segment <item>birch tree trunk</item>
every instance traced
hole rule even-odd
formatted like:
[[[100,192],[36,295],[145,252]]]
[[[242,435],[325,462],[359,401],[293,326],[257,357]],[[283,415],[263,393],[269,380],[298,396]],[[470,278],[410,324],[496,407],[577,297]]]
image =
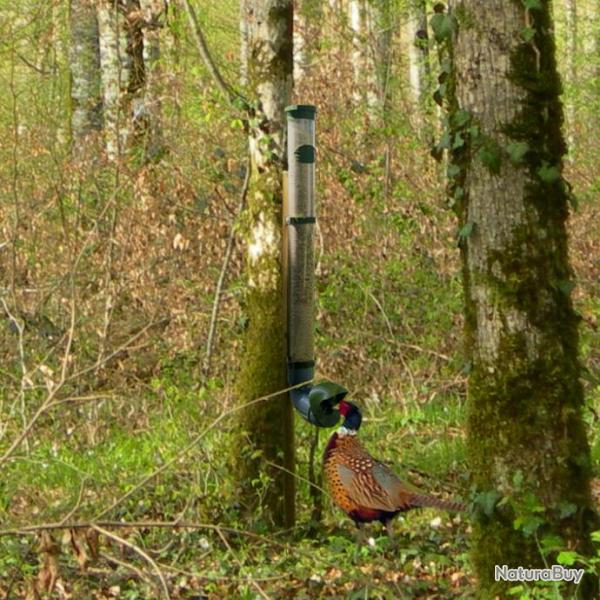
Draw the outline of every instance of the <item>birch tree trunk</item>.
[[[414,0],[409,9],[409,17],[406,26],[406,30],[408,41],[409,79],[411,94],[417,113],[421,113],[426,103],[429,90],[430,68],[427,26],[426,0]]]
[[[238,401],[243,404],[287,387],[282,296],[281,248],[282,172],[285,158],[285,106],[290,102],[293,64],[292,47],[292,0],[247,0],[246,15],[249,37],[249,84],[257,101],[257,111],[250,124],[251,177],[245,214],[245,237],[247,246],[245,311],[248,319],[240,370],[236,385]],[[240,488],[240,496],[254,510],[259,496],[255,484],[261,474],[268,474],[269,480],[262,496],[263,517],[274,524],[290,526],[294,522],[293,433],[292,405],[286,393],[243,409],[240,414],[240,428],[244,433],[241,441],[233,451]],[[268,463],[282,466],[283,470]]]
[[[590,501],[590,454],[582,415],[583,401],[578,354],[578,321],[570,296],[573,278],[567,249],[568,188],[562,177],[562,158],[566,148],[561,133],[562,113],[549,3],[542,0],[540,9],[525,10],[523,3],[494,0],[459,0],[453,4],[459,19],[454,48],[456,94],[460,109],[450,115],[456,143],[454,155],[456,209],[460,218],[466,312],[466,336],[471,355],[467,408],[468,456],[478,501],[471,549],[482,598],[505,597],[513,583],[494,581],[494,565],[541,567],[554,562],[555,556],[541,557],[539,544],[550,535],[560,536],[565,546],[588,556],[591,550],[590,531],[599,525]],[[596,597],[598,579],[591,576],[578,587],[582,598]]]
[[[120,154],[120,128],[119,117],[120,109],[119,105],[120,97],[121,75],[117,3],[110,0],[98,0],[97,5],[97,13],[99,26],[101,77],[103,94],[105,147],[107,156],[110,160],[115,160]]]
[[[354,74],[353,96],[355,103],[360,104],[365,103],[370,120],[375,121],[382,117],[387,99],[388,89],[390,45],[391,39],[390,6],[389,0],[349,0],[348,7],[350,28],[352,32],[352,62]]]
[[[147,137],[145,147],[145,154],[149,160],[155,160],[161,156],[164,148],[162,129],[162,110],[161,93],[162,75],[160,59],[161,55],[160,45],[162,28],[160,22],[164,9],[164,0],[140,0],[144,22],[143,58],[145,71],[144,107],[148,116]]]
[[[98,23],[94,6],[92,0],[70,0],[70,23],[71,33],[69,58],[71,77],[71,129],[74,151],[80,150],[83,139],[92,131],[99,131],[102,127],[102,106],[100,76],[100,57]]]

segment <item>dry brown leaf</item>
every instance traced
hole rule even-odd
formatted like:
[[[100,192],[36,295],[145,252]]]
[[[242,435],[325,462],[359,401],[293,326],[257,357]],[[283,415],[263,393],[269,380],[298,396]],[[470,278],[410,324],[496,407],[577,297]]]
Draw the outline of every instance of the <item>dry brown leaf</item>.
[[[74,529],[70,529],[70,537],[71,545],[75,554],[75,556],[81,570],[85,571],[89,560],[87,552],[83,543],[82,542],[82,534]]]
[[[97,560],[99,556],[99,551],[100,547],[99,540],[99,534],[97,530],[90,528],[88,528],[85,533],[85,537],[92,559]]]
[[[52,593],[58,576],[59,569],[58,566],[58,556],[60,553],[60,548],[53,538],[51,533],[47,531],[43,531],[40,535],[40,540],[38,550],[43,556],[43,560],[42,565],[38,573],[37,586],[37,591]]]

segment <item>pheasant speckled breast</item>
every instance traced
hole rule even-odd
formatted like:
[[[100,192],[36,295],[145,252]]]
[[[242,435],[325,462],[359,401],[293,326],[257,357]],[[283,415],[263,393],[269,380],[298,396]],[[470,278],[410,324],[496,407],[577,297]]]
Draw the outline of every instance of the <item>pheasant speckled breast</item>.
[[[400,512],[419,507],[433,507],[451,510],[464,510],[460,503],[446,501],[421,493],[402,482],[399,478],[388,466],[372,457],[362,446],[357,436],[362,417],[357,406],[344,400],[340,404],[340,412],[345,418],[344,424],[330,439],[325,451],[324,460],[324,473],[333,501],[353,519],[357,525],[377,520],[386,525]]]

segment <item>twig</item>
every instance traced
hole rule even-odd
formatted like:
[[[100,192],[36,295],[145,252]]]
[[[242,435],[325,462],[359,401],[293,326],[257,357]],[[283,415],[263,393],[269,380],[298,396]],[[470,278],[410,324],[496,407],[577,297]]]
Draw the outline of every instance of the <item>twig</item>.
[[[233,559],[236,563],[241,571],[243,567],[243,563],[239,559],[229,543],[221,530],[218,527],[216,531],[225,546],[230,553]],[[266,600],[270,600],[270,598],[259,584],[249,574],[249,579],[251,584],[255,587],[260,595]]]
[[[390,321],[381,303],[371,291],[365,287],[364,292],[372,299],[384,318],[388,331],[391,337],[394,338],[394,332]],[[418,392],[412,371],[409,366],[402,353],[399,353],[400,360],[409,378],[410,383],[414,396],[418,395]]]
[[[23,526],[23,527],[0,530],[0,537],[19,535],[37,534],[37,532],[58,529],[88,529],[95,525],[105,528],[142,529],[190,529],[194,530],[203,529],[214,531],[218,528],[229,533],[247,537],[275,545],[283,549],[289,549],[289,546],[285,544],[253,532],[220,525],[190,522],[185,522],[137,521],[133,522],[119,521],[110,521],[95,521],[67,523],[57,522]]]
[[[241,100],[246,108],[248,104],[247,100],[226,81],[221,74],[209,51],[205,38],[199,23],[194,9],[188,0],[182,0],[195,38],[198,51],[205,65],[215,82],[217,86],[224,94],[232,104],[237,100]]]
[[[100,519],[140,489],[150,481],[165,471],[179,460],[195,447],[200,440],[212,429],[226,417],[241,410],[253,405],[288,392],[293,389],[306,385],[306,381],[298,384],[272,393],[234,407],[225,411],[215,419],[199,434],[186,446],[173,457],[157,469],[145,477],[137,484],[115,501],[108,507],[95,516],[94,521]]]
[[[164,595],[167,600],[170,600],[170,596],[167,584],[160,569],[154,560],[143,550],[134,544],[97,525],[92,525],[92,528],[109,538],[129,548],[146,560],[154,569],[159,579],[163,589]]]
[[[211,319],[206,347],[206,353],[203,368],[203,375],[205,379],[208,375],[210,370],[214,338],[222,294],[222,290],[229,265],[235,241],[235,221],[241,213],[244,207],[249,186],[251,166],[249,158],[246,162],[246,172],[240,196],[240,200],[234,221],[232,223],[223,262],[217,283],[214,296]]]

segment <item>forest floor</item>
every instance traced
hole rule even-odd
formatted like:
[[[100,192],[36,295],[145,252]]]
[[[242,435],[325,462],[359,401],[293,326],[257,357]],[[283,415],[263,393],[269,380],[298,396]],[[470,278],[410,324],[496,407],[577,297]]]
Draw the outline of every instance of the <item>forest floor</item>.
[[[235,494],[228,457],[231,445],[240,442],[231,415],[238,351],[244,328],[242,250],[238,245],[228,270],[210,372],[204,376],[205,346],[215,287],[239,200],[244,152],[236,125],[207,92],[188,112],[212,115],[214,122],[200,135],[192,128],[172,129],[172,154],[159,165],[143,169],[92,162],[67,169],[41,151],[22,164],[21,192],[28,220],[20,232],[22,253],[15,260],[22,332],[7,324],[0,333],[0,417],[7,419],[0,448],[4,452],[43,403],[50,401],[28,436],[3,466],[0,488],[0,599],[38,598],[33,582],[54,580],[54,598],[162,598],[189,598],[421,598],[472,598],[474,581],[468,563],[468,519],[431,510],[414,511],[397,520],[394,545],[374,526],[373,544],[356,547],[354,525],[323,496],[317,500],[306,480],[319,487],[320,459],[327,438],[297,419],[298,516],[295,529],[273,533],[259,509],[248,516]],[[324,85],[311,89],[320,108],[317,344],[318,376],[342,383],[366,413],[360,436],[371,453],[427,492],[469,499],[464,426],[467,362],[462,351],[462,295],[454,216],[445,205],[442,166],[433,163],[407,120],[393,125],[403,129],[393,145],[378,138],[357,143],[354,120],[341,121],[334,109],[345,100],[318,95],[338,93]],[[581,316],[581,351],[585,368],[586,415],[595,472],[600,472],[600,333],[600,225],[597,181],[593,165],[582,164],[568,173],[581,204],[570,223],[572,259],[578,283],[572,294]],[[560,598],[554,589],[519,589],[514,597]],[[60,529],[65,522],[83,525],[74,531]],[[0,222],[10,218],[7,207],[0,207]],[[258,494],[268,481],[256,481]]]

